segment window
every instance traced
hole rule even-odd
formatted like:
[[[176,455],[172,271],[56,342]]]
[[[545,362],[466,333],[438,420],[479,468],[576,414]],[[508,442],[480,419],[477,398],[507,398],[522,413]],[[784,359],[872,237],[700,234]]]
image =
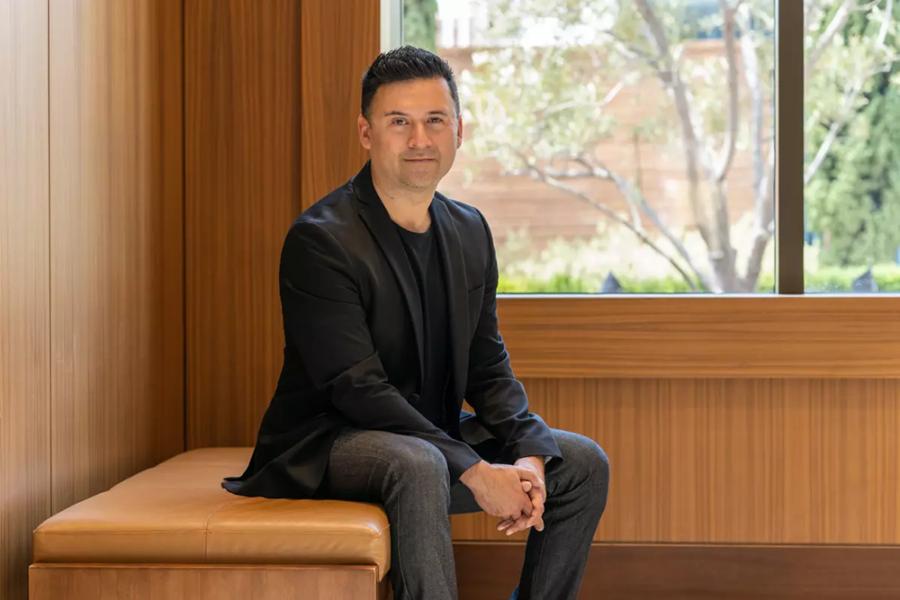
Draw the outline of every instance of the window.
[[[775,291],[775,92],[777,4],[768,0],[403,0],[402,41],[435,50],[448,60],[457,75],[467,132],[455,166],[441,184],[442,192],[480,207],[493,226],[504,292],[595,293],[763,293]],[[806,90],[787,99],[804,104],[805,173],[793,174],[805,183],[805,233],[802,240],[779,239],[779,248],[804,244],[807,291],[899,291],[900,202],[899,117],[896,31],[899,17],[892,0],[805,0]]]
[[[859,2],[840,0],[806,0],[804,5],[807,28],[805,55],[806,92],[804,133],[806,144],[804,173],[806,230],[804,254],[806,290],[812,292],[900,292],[900,105],[900,58],[897,35],[900,22],[900,7],[893,1]]]

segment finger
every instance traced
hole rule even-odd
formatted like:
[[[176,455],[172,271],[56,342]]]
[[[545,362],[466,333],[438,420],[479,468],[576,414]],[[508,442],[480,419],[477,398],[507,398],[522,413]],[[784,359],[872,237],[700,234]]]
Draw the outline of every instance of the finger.
[[[503,528],[506,532],[511,534],[521,530],[527,528],[527,524],[530,519],[529,517],[523,515],[518,518],[514,519],[510,519],[508,524]]]
[[[536,499],[534,503],[534,509],[530,518],[531,524],[533,526],[540,531],[543,531],[544,524],[543,523],[543,519],[544,507],[543,502]]]
[[[543,485],[543,482],[539,480],[539,483],[533,483],[530,481],[522,480],[523,490],[527,482],[531,489],[526,491],[531,498],[540,497],[542,501],[546,499],[546,489]]]
[[[543,503],[546,499],[546,489],[535,485],[529,493],[529,496],[533,498],[538,496]]]
[[[533,484],[530,481],[524,480],[521,483],[522,487],[525,492],[530,492],[534,488]]]
[[[515,467],[519,476],[521,480],[525,480],[530,481],[533,485],[543,487],[544,485],[543,479],[539,476],[532,470],[528,468],[520,467]]]
[[[521,531],[527,530],[528,528],[532,526],[532,519],[528,519],[516,523],[512,526],[506,530],[507,536],[512,535]]]
[[[505,528],[506,532],[511,535],[520,531],[526,530],[531,527],[539,525],[543,528],[543,521],[542,514],[535,513],[532,517],[521,517],[520,519],[516,519],[510,526]]]
[[[538,492],[538,490],[532,490],[529,494],[529,498],[531,502],[533,509],[540,509],[542,512],[545,502],[545,497]]]
[[[507,519],[502,521],[498,524],[497,529],[501,531],[507,528],[512,525],[515,521],[516,520],[511,519]]]

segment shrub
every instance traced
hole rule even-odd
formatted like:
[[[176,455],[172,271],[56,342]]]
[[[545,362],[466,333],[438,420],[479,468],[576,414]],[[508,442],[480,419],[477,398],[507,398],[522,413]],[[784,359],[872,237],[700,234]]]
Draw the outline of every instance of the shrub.
[[[566,273],[560,273],[545,279],[500,275],[498,286],[498,293],[579,293],[598,294],[600,287],[594,279],[579,277]],[[807,273],[805,285],[810,292],[837,293],[852,293],[853,281],[865,272],[865,267],[823,267],[812,273]],[[676,277],[660,278],[636,278],[625,276],[617,276],[624,294],[682,294],[691,292],[684,280]],[[900,293],[900,265],[892,264],[874,265],[872,271],[880,292],[893,293]],[[772,293],[774,289],[774,274],[764,273],[759,278],[757,285],[757,293]]]

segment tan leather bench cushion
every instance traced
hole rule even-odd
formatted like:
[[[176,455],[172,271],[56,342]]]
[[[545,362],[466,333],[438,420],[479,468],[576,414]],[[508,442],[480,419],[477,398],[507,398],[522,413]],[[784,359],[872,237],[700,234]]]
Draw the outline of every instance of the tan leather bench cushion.
[[[290,500],[240,497],[220,488],[221,477],[241,473],[249,460],[251,448],[207,448],[186,452],[132,477],[47,519],[34,532],[34,562],[258,563],[297,564],[376,564],[380,580],[390,567],[390,537],[388,521],[380,505],[328,500]]]

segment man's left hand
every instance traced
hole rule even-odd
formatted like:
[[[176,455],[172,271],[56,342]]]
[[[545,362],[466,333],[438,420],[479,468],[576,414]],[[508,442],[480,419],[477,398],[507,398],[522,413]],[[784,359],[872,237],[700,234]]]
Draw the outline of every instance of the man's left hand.
[[[524,515],[518,519],[501,521],[498,525],[498,531],[504,531],[508,536],[533,526],[539,531],[543,531],[544,525],[543,520],[544,504],[546,496],[544,461],[543,457],[535,456],[527,456],[515,461],[514,466],[532,471],[538,476],[539,484],[535,485],[526,480],[522,480],[523,490],[528,494],[532,501],[533,509],[530,517]]]

